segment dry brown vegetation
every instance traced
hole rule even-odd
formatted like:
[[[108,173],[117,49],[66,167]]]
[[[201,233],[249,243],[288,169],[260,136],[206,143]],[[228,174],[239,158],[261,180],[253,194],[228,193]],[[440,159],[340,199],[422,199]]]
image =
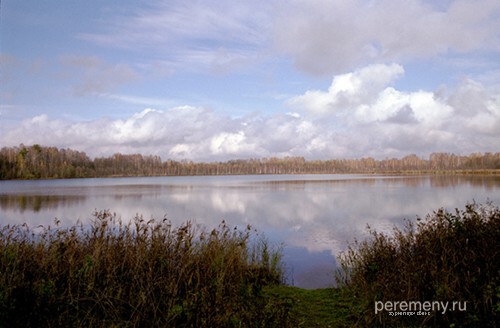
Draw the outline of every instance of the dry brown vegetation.
[[[212,231],[198,231],[190,222],[175,228],[167,221],[145,220],[138,217],[126,224],[108,211],[96,212],[91,227],[80,224],[68,228],[48,227],[31,228],[26,225],[5,226],[0,229],[0,327],[33,327],[50,326],[73,327],[239,327],[280,327],[290,321],[287,308],[262,296],[262,287],[283,282],[280,253],[269,248],[265,240],[251,237],[255,234],[250,227],[243,231],[229,227],[224,223]]]
[[[338,273],[337,282],[342,286],[350,290],[364,305],[359,324],[363,326],[398,326],[495,327],[500,321],[500,209],[490,204],[485,205],[469,204],[464,209],[451,212],[441,209],[414,224],[409,221],[403,230],[395,229],[391,236],[371,230],[371,238],[362,242],[355,242],[341,258],[342,268]],[[375,314],[374,305],[378,301],[434,301],[467,302],[467,311],[450,311],[443,313],[433,312],[429,315],[421,316],[390,316],[386,310]]]

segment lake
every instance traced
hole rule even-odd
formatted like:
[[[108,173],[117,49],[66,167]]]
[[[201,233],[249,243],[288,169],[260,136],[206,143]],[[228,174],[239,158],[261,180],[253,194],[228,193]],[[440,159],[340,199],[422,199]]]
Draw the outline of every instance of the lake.
[[[287,283],[306,288],[315,288],[332,286],[335,258],[355,238],[361,239],[367,236],[367,224],[379,231],[391,231],[393,226],[403,227],[405,220],[414,220],[443,207],[450,210],[457,208],[463,209],[466,203],[474,201],[481,203],[491,200],[496,206],[500,205],[500,176],[387,176],[365,175],[248,175],[244,176],[206,176],[85,179],[22,181],[0,181],[0,225],[26,223],[33,226],[54,224],[54,218],[58,218],[63,226],[69,226],[79,221],[88,222],[94,211],[108,209],[127,220],[139,214],[148,219],[152,217],[160,220],[166,217],[176,226],[189,220],[210,229],[216,227],[224,220],[230,226],[237,226],[243,229],[249,224],[273,244],[284,246],[284,260],[289,275]]]

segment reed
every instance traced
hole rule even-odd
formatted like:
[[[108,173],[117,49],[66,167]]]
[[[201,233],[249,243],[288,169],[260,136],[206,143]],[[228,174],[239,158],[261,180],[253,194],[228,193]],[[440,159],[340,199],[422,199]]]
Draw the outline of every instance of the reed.
[[[108,211],[95,212],[90,226],[80,223],[68,228],[61,228],[57,219],[54,226],[31,228],[27,224],[0,227],[0,327],[66,326],[81,327],[269,327],[286,325],[289,319],[287,308],[261,295],[263,286],[282,283],[284,278],[279,252],[271,249],[263,239],[253,238],[255,233],[250,226],[243,230],[231,228],[224,222],[217,228],[210,231],[198,228],[189,222],[175,228],[168,220],[145,220],[139,216],[126,223]]]
[[[403,229],[395,228],[392,234],[385,234],[370,230],[371,238],[361,242],[355,241],[340,258],[341,268],[337,273],[337,284],[351,291],[364,305],[360,320],[362,326],[398,326],[495,327],[500,321],[500,210],[492,204],[481,205],[473,203],[466,205],[464,210],[455,209],[454,213],[441,209],[428,216],[423,220],[419,218],[416,224],[408,222]],[[434,311],[427,315],[406,315],[392,316],[386,311],[376,312],[374,308],[377,301],[387,302],[416,301],[434,301],[453,302],[461,302],[466,305],[466,310],[449,310],[445,313]]]

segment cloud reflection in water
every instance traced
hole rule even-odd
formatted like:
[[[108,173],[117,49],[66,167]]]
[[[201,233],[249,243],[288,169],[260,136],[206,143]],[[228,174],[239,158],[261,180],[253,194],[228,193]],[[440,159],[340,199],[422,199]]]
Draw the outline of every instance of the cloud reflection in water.
[[[50,224],[56,216],[66,225],[90,218],[93,211],[107,209],[118,214],[125,220],[133,218],[136,214],[161,219],[166,215],[175,225],[189,220],[208,228],[216,227],[224,219],[228,224],[244,228],[248,223],[274,243],[283,243],[288,271],[294,275],[288,280],[302,287],[320,287],[332,284],[335,258],[354,238],[365,238],[367,224],[379,231],[390,231],[394,225],[402,226],[405,219],[412,220],[442,207],[450,209],[459,208],[472,201],[484,202],[489,198],[496,204],[500,204],[500,179],[496,177],[461,177],[457,176],[407,177],[395,177],[352,175],[298,175],[268,176],[195,177],[172,177],[104,179],[60,180],[29,182],[4,181],[0,183],[0,224],[27,222],[31,225]]]

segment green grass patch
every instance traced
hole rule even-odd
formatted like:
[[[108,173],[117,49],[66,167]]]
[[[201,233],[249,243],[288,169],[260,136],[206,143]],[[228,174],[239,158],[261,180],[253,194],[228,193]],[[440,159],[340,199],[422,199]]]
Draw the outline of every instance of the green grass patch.
[[[353,295],[349,294],[349,290],[334,288],[328,288],[311,290],[288,286],[279,285],[264,287],[264,294],[275,302],[277,302],[288,305],[290,309],[289,314],[295,327],[302,327],[306,328],[313,327],[355,327],[357,324],[357,319],[362,312],[361,308]]]

